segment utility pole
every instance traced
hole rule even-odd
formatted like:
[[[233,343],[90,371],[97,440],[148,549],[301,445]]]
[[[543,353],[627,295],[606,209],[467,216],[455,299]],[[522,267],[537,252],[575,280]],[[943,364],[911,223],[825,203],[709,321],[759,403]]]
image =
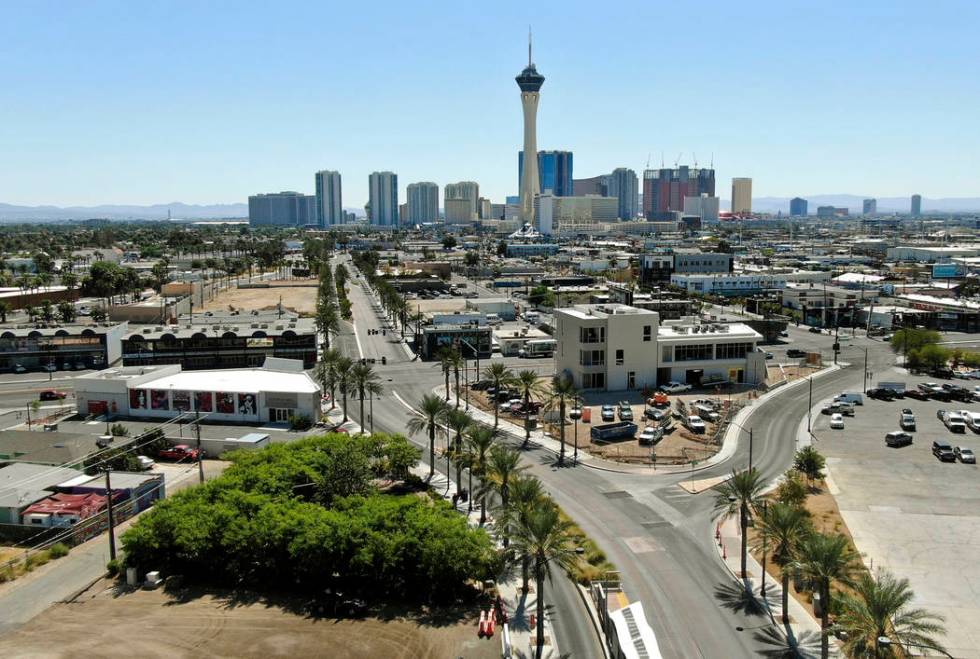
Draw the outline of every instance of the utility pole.
[[[105,471],[106,485],[108,526],[109,542],[110,560],[116,560],[116,553],[114,529],[113,499],[111,487],[110,474],[111,470],[108,466]]]
[[[864,372],[864,380],[863,393],[867,394],[867,381],[869,372],[868,369],[868,349],[866,346],[864,349],[865,353]]]
[[[203,484],[205,479],[204,477],[203,462],[203,453],[201,447],[201,440],[199,416],[199,411],[195,410],[195,422],[196,446],[198,453],[197,462],[198,460],[199,482]]]

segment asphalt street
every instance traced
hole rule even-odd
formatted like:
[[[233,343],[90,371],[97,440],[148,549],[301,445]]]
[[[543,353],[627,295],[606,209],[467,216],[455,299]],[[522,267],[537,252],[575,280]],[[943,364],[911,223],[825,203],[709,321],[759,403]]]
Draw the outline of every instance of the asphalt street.
[[[602,471],[585,467],[557,468],[554,454],[534,446],[524,453],[530,472],[539,477],[556,501],[595,539],[619,570],[624,589],[631,601],[641,601],[665,657],[720,657],[753,656],[775,650],[761,632],[770,622],[764,615],[747,612],[730,575],[718,558],[713,539],[713,492],[691,495],[676,485],[688,476],[681,474],[647,476]],[[403,433],[410,413],[404,403],[413,404],[443,381],[436,364],[408,360],[403,347],[384,336],[367,334],[366,329],[377,323],[375,306],[355,283],[351,293],[360,344],[365,356],[387,356],[388,365],[377,367],[385,382],[386,394],[374,403],[374,424],[377,429]],[[745,424],[754,430],[753,464],[769,480],[788,470],[796,450],[797,427],[809,408],[810,386],[802,385],[788,389],[767,404],[758,405]],[[869,371],[884,372],[895,360],[886,343],[859,334],[842,340],[841,360],[853,365],[812,381],[814,402],[842,390],[861,390],[866,347]],[[562,652],[581,657],[595,656],[595,647],[587,620],[571,597],[565,597],[558,578],[557,632]],[[767,347],[780,360],[789,346],[821,351],[831,361],[833,336],[809,333],[806,328],[791,327],[783,345]],[[748,434],[743,431],[737,450],[729,460],[697,473],[697,479],[720,476],[748,466]],[[357,343],[341,336],[341,343]]]

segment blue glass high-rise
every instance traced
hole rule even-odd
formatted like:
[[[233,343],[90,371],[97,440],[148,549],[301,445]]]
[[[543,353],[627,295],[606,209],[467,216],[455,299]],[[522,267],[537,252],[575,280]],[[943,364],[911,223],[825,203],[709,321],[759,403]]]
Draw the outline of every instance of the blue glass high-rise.
[[[573,196],[573,153],[569,151],[538,151],[538,163],[540,187],[539,194],[549,190],[556,196]],[[519,153],[519,190],[523,177],[524,153],[522,149]]]

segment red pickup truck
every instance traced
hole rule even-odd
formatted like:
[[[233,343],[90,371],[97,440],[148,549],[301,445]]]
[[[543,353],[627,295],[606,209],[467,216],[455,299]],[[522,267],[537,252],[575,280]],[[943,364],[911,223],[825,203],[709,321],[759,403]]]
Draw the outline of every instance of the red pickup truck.
[[[39,399],[42,401],[46,401],[61,400],[66,398],[68,394],[65,392],[64,392],[51,389],[47,390],[43,390],[39,392]]]
[[[161,459],[180,461],[195,461],[199,458],[200,451],[185,444],[180,444],[170,448],[161,450],[157,456]]]

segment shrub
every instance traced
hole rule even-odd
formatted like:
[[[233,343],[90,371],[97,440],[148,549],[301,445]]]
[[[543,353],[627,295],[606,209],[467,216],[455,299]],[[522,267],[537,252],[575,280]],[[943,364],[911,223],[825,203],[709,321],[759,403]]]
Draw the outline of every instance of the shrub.
[[[106,571],[109,577],[113,577],[117,575],[120,571],[121,565],[118,559],[113,559],[108,561],[106,565]]]
[[[44,565],[51,560],[51,555],[47,550],[43,550],[30,555],[25,559],[24,566],[26,571],[32,571],[35,567],[39,567]]]
[[[313,421],[309,416],[303,415],[290,415],[289,420],[290,430],[297,431],[302,431],[309,430],[313,425]]]
[[[114,437],[128,437],[130,434],[130,430],[125,426],[119,423],[114,423],[110,428],[110,434]]]
[[[66,544],[60,542],[50,546],[49,553],[52,559],[56,559],[61,558],[68,555],[70,550]]]

